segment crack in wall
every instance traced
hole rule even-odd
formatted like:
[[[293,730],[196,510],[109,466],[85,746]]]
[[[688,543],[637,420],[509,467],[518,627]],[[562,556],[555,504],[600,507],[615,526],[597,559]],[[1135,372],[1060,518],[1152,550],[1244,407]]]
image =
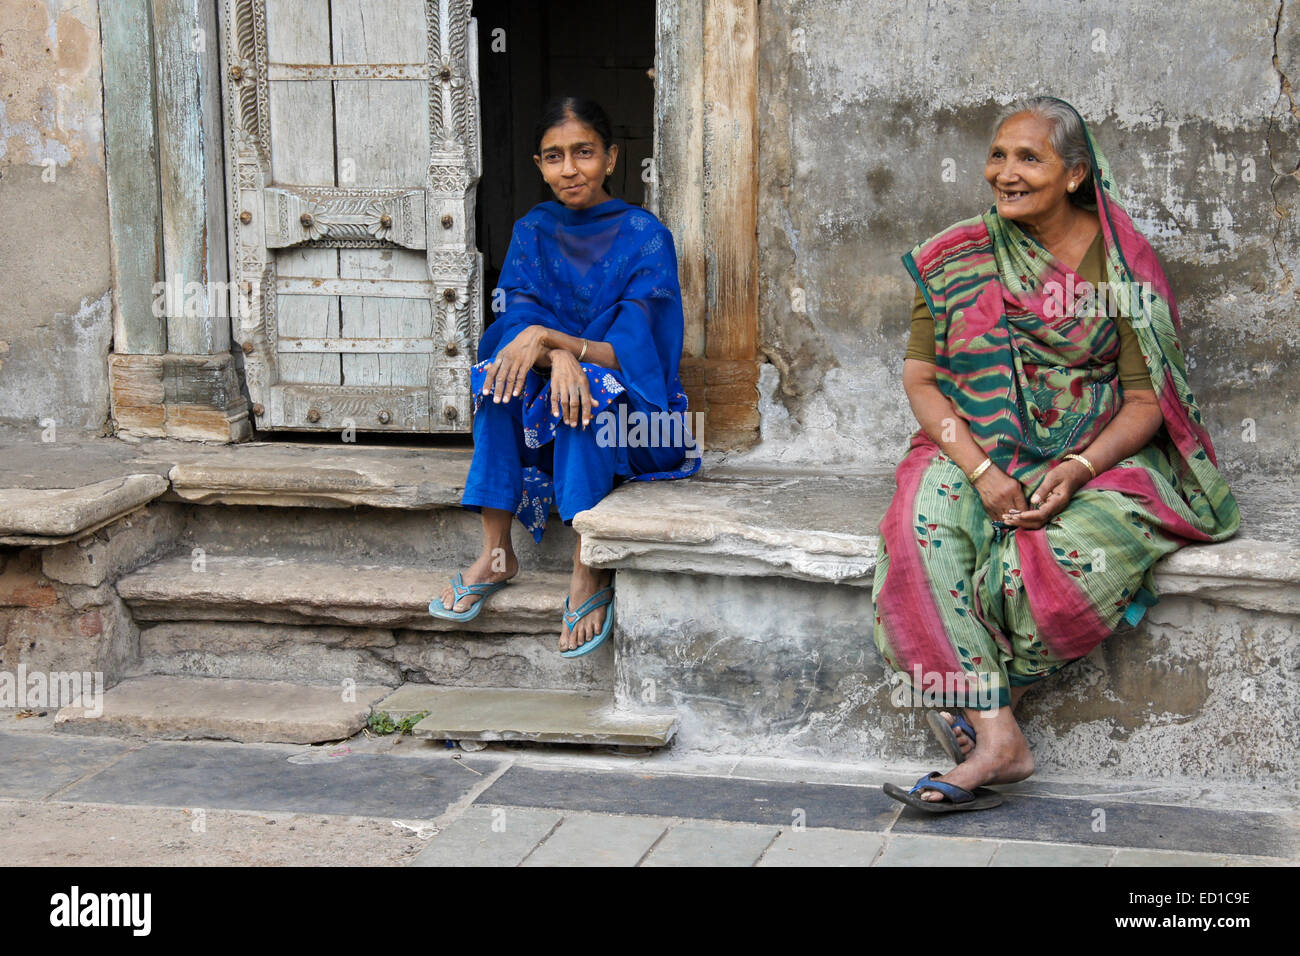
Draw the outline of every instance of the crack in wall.
[[[1283,258],[1279,246],[1283,227],[1291,212],[1279,202],[1277,191],[1279,182],[1287,176],[1300,182],[1300,157],[1296,161],[1295,165],[1290,171],[1279,171],[1273,144],[1273,133],[1278,124],[1278,107],[1284,97],[1287,103],[1286,112],[1300,121],[1300,107],[1296,102],[1291,81],[1281,67],[1279,60],[1278,43],[1285,11],[1286,0],[1279,0],[1272,40],[1272,66],[1279,79],[1279,93],[1269,117],[1266,133],[1266,147],[1271,172],[1270,191],[1275,216],[1277,220],[1271,241],[1274,256],[1285,277],[1284,292],[1294,287],[1294,277]]]

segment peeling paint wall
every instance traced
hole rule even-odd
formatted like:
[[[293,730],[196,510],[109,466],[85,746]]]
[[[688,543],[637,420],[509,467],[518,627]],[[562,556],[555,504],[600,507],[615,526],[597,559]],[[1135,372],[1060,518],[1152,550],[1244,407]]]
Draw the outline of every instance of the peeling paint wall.
[[[39,434],[46,419],[72,431],[101,431],[108,414],[107,354],[111,337],[111,279],[103,134],[98,5],[94,0],[0,0],[0,424]]]
[[[988,209],[992,196],[981,174],[991,126],[1002,106],[1023,95],[1051,93],[1073,102],[1097,134],[1133,218],[1160,255],[1180,303],[1192,382],[1228,476],[1289,471],[1300,464],[1293,410],[1300,406],[1300,257],[1297,253],[1297,115],[1287,77],[1300,73],[1296,14],[1284,0],[1134,0],[1003,0],[995,4],[941,0],[771,0],[760,5],[760,346],[769,361],[760,379],[763,441],[747,458],[758,461],[842,462],[855,468],[893,468],[916,427],[900,383],[913,288],[898,257],[949,224]]]

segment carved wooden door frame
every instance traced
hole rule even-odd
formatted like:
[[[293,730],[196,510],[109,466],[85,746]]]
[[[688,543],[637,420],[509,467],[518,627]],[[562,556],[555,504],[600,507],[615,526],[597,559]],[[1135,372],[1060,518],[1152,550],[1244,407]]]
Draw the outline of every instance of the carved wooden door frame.
[[[416,432],[461,432],[470,430],[472,410],[468,373],[482,328],[482,267],[474,236],[475,187],[481,171],[478,106],[477,47],[469,0],[425,0],[426,63],[360,67],[280,64],[267,61],[266,0],[219,0],[229,251],[232,277],[248,308],[232,320],[236,343],[244,352],[244,373],[258,428],[285,430],[364,430]],[[271,181],[269,81],[296,77],[318,79],[427,79],[430,154],[424,183],[418,188],[303,187]],[[402,283],[406,289],[384,293],[430,298],[442,337],[426,341],[299,337],[282,342],[277,324],[277,297],[306,281],[278,276],[274,249],[303,244],[319,247],[370,248],[390,246],[426,251],[427,281]],[[280,380],[279,357],[283,352],[342,352],[381,348],[386,345],[407,353],[431,354],[428,386],[300,384]],[[352,290],[347,279],[336,279],[339,294],[370,294]]]

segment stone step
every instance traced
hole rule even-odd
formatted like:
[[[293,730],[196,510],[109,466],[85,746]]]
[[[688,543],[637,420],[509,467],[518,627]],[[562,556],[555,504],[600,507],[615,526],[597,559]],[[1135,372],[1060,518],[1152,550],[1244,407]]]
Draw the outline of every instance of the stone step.
[[[280,556],[207,554],[199,561],[186,554],[164,558],[119,578],[116,587],[137,621],[254,621],[277,624],[311,624],[374,628],[402,628],[421,631],[528,634],[547,634],[558,629],[569,577],[562,572],[524,571],[508,586],[495,594],[476,619],[462,624],[431,617],[427,607],[455,570],[384,564],[355,565],[312,557],[303,559]]]
[[[252,507],[232,505],[208,506],[181,504],[186,521],[176,546],[183,551],[227,555],[281,553],[304,557],[316,554],[318,560],[333,561],[344,555],[357,564],[390,564],[435,568],[464,566],[480,553],[483,538],[481,516],[454,504],[419,509],[391,507]],[[513,543],[522,569],[568,570],[577,535],[552,514],[543,542],[538,543],[516,526]]]
[[[396,686],[407,680],[454,686],[517,687],[552,689],[607,690],[615,685],[613,645],[576,659],[562,658],[557,649],[558,613],[545,633],[533,634],[444,632],[328,625],[269,624],[256,621],[163,621],[140,629],[140,656],[129,673],[245,679],[335,682],[343,680]]]
[[[55,731],[89,735],[137,736],[156,739],[219,739],[246,742],[316,743],[349,738],[366,724],[373,704],[388,694],[392,688],[374,685],[307,685],[280,681],[222,680],[189,677],[147,676],[126,680],[104,693],[100,701],[86,706],[64,706],[56,713]]]
[[[376,710],[390,712],[396,719],[425,711],[429,712],[413,729],[414,736],[437,740],[508,741],[665,747],[677,731],[677,717],[670,714],[627,714],[616,711],[612,697],[606,694],[570,691],[448,687],[408,683],[376,705]]]

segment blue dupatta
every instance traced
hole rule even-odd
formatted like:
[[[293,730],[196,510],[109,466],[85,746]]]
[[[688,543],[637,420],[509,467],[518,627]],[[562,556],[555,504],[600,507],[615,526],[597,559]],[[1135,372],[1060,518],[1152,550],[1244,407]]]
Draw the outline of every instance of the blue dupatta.
[[[679,375],[684,323],[675,249],[670,231],[650,213],[616,198],[579,212],[553,200],[537,205],[516,223],[492,305],[503,313],[485,331],[478,348],[479,363],[471,369],[471,388],[478,408],[487,367],[502,349],[529,325],[540,324],[578,337],[610,343],[619,361],[618,371],[583,362],[594,404],[593,418],[622,399],[633,412],[680,415],[687,444],[683,464],[673,471],[632,474],[623,442],[619,442],[615,474],[642,481],[688,477],[699,470],[701,458],[684,420],[688,404]],[[525,444],[538,449],[553,440],[557,427],[566,427],[550,413],[550,378],[530,369],[522,391]],[[535,467],[524,469],[524,490],[516,515],[539,541],[555,494],[550,476]]]

